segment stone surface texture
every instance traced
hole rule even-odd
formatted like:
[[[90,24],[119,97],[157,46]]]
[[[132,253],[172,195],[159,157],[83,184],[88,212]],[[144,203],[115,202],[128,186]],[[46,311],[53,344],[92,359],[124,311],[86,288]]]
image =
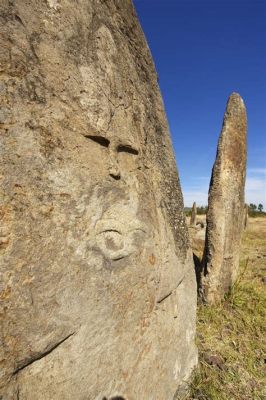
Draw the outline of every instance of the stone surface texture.
[[[196,202],[194,202],[193,205],[191,212],[190,226],[196,226],[197,211]]]
[[[183,201],[163,105],[151,56],[130,0],[17,0],[13,1],[1,0],[1,17],[0,57],[1,125],[1,299],[0,398],[7,400],[100,400],[120,395],[126,400],[155,399],[172,399],[189,376],[197,361],[197,352],[194,344],[196,293],[191,251],[183,211]]]
[[[243,221],[244,229],[247,229],[248,225],[249,215],[249,208],[248,204],[245,204],[244,209],[244,214]]]
[[[202,266],[202,276],[201,287],[204,299],[211,303],[221,300],[235,281],[238,272],[239,264],[239,256],[241,236],[243,229],[244,204],[244,194],[246,171],[246,144],[247,122],[246,112],[244,103],[242,99],[237,93],[233,93],[229,98],[224,118],[222,130],[219,140],[216,158],[213,168],[209,191],[206,234],[205,247]]]

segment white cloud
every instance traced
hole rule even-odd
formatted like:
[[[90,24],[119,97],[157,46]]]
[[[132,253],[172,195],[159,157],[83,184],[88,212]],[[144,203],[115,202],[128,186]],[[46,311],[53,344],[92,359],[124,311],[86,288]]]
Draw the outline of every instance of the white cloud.
[[[208,199],[208,189],[204,189],[206,190],[183,190],[184,201],[184,205],[187,207],[192,207],[194,200],[195,202],[196,200],[197,206],[203,206],[207,205]]]
[[[262,174],[266,175],[266,168],[249,168],[247,172],[248,176],[250,174]]]
[[[266,206],[266,181],[265,177],[258,176],[252,177],[248,176],[246,180],[246,189],[245,191],[246,203],[252,203],[257,204],[262,203],[265,208]]]
[[[248,177],[247,176],[246,183],[246,191],[248,191],[250,192],[263,190],[265,187],[265,180],[263,179]]]
[[[266,210],[266,169],[262,168],[253,168],[248,170],[248,175],[246,179],[245,194],[245,199],[246,203],[253,203],[257,205],[261,202]],[[194,201],[196,201],[197,205],[202,206],[207,205],[208,199],[208,191],[209,177],[200,177],[195,180],[197,184],[183,189],[184,203],[185,207],[191,207]]]
[[[208,202],[209,177],[200,177],[196,179],[193,181],[197,183],[192,186],[186,186],[183,191],[184,201],[184,205],[187,207],[191,207],[193,204],[193,202],[196,202],[197,206],[206,206]]]

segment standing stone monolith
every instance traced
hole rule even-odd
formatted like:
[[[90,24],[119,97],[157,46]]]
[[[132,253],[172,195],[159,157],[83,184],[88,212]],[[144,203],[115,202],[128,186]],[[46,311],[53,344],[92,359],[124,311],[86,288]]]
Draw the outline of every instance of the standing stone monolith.
[[[244,215],[243,219],[244,229],[247,229],[248,225],[249,213],[249,208],[248,204],[245,204],[244,209]]]
[[[190,226],[196,226],[197,211],[196,202],[194,202],[193,205],[191,212]]]
[[[47,0],[5,1],[0,4],[1,26],[0,48],[1,68],[0,85],[2,100],[1,121],[1,267],[0,398],[7,400],[101,400],[120,396],[126,399],[171,399],[188,378],[197,362],[197,352],[194,343],[195,327],[196,293],[192,257],[183,210],[183,201],[163,105],[151,56],[130,0]]]
[[[239,267],[239,257],[241,236],[243,228],[244,196],[244,192],[246,172],[246,142],[247,122],[245,106],[243,100],[237,93],[233,93],[229,98],[223,122],[223,126],[219,140],[216,158],[213,168],[209,191],[206,234],[205,247],[202,265],[201,290],[202,295],[205,301],[212,303],[221,300],[228,291],[236,279]]]

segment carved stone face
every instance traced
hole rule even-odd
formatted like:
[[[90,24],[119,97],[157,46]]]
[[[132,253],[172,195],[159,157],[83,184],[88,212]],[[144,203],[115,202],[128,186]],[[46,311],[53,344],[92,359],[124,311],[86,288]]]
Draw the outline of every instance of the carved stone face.
[[[137,156],[139,152],[131,143],[129,140],[126,141],[113,136],[109,139],[104,136],[97,135],[97,136],[88,135],[86,137],[94,141],[100,145],[107,149],[108,153],[107,157],[108,159],[108,169],[109,175],[116,179],[121,179],[121,173],[125,168],[128,169],[128,167],[132,166],[136,167],[137,163],[137,158],[131,156]],[[129,157],[124,155],[132,155]]]
[[[103,136],[86,136],[106,149],[107,169],[106,174],[116,181],[122,181],[113,183],[114,189],[109,181],[106,186],[107,192],[104,189],[104,182],[101,183],[101,187],[104,194],[98,198],[98,205],[102,210],[102,215],[96,222],[93,227],[94,235],[93,246],[99,249],[106,259],[115,261],[120,260],[133,254],[139,251],[139,247],[144,243],[145,237],[149,237],[148,228],[145,223],[141,222],[137,215],[139,207],[139,199],[136,191],[138,184],[136,176],[136,171],[139,167],[138,150],[128,141],[124,141],[115,137],[108,139]],[[119,198],[115,195],[113,200],[112,192],[115,188],[119,191]],[[99,193],[99,185],[95,190]]]

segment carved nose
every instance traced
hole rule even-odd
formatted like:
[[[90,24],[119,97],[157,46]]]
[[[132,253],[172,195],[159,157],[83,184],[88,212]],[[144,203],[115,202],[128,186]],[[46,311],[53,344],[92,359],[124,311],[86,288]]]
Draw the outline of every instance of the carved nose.
[[[112,177],[117,180],[120,179],[121,176],[119,166],[116,158],[114,154],[110,154],[109,174]]]
[[[114,166],[112,167],[110,167],[109,171],[109,175],[113,177],[113,178],[118,180],[119,178],[120,180],[121,175],[120,177],[120,172],[118,168]]]

